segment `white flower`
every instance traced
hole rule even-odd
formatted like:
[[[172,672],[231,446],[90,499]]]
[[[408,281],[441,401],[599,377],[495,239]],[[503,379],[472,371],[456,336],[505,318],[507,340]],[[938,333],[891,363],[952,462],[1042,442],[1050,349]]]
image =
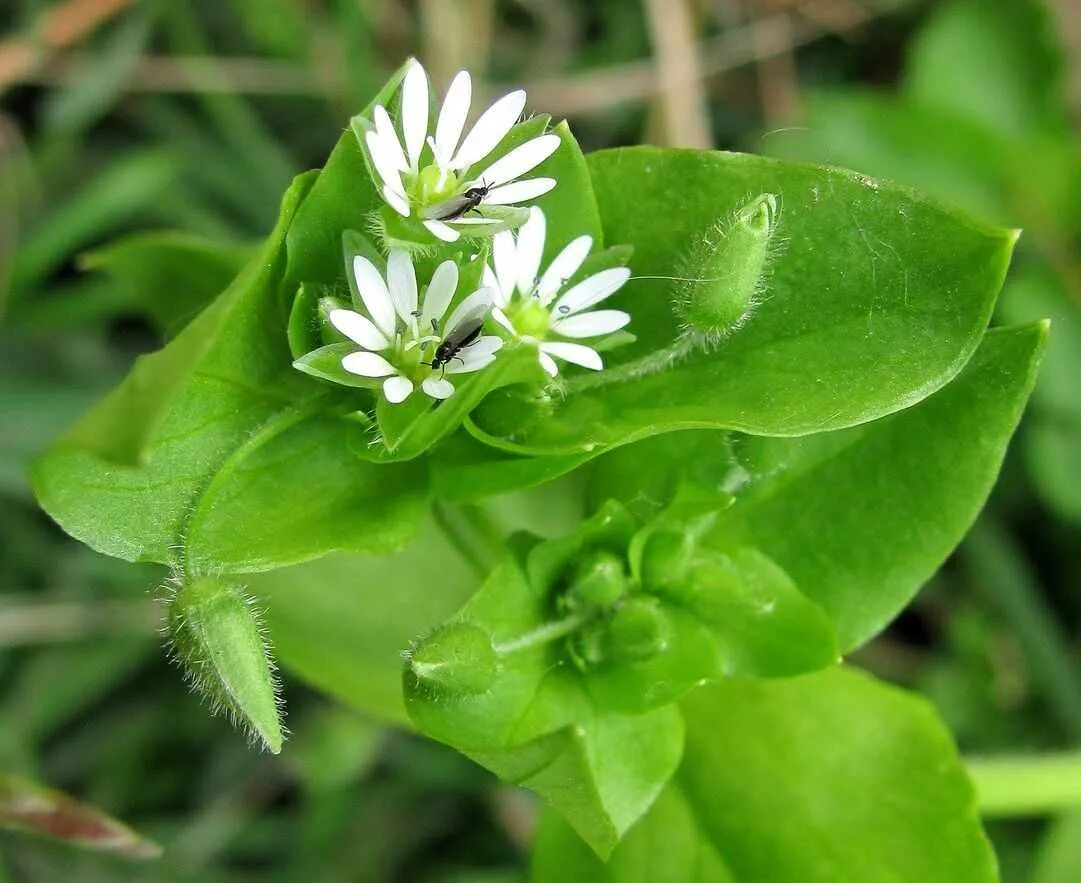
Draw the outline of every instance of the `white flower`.
[[[411,257],[404,250],[393,250],[389,253],[386,280],[369,260],[361,256],[353,257],[353,269],[357,290],[368,315],[347,308],[330,311],[329,320],[334,327],[362,349],[342,357],[343,370],[362,377],[383,378],[382,391],[388,402],[396,404],[408,398],[418,383],[426,394],[435,399],[445,399],[454,393],[454,385],[444,376],[478,371],[492,362],[503,341],[497,336],[483,335],[459,350],[448,363],[432,368],[433,357],[439,342],[467,316],[486,311],[492,302],[493,293],[483,287],[469,295],[443,320],[458,284],[458,267],[451,261],[445,261],[437,267],[418,307],[418,285]]]
[[[456,241],[462,225],[499,223],[497,218],[486,217],[480,206],[510,206],[536,198],[554,188],[556,180],[546,177],[518,180],[550,156],[560,145],[559,135],[547,134],[530,139],[487,165],[483,162],[501,143],[519,119],[527,100],[524,90],[515,91],[498,100],[483,113],[463,139],[462,134],[470,106],[471,82],[469,74],[462,70],[452,80],[435,123],[434,135],[429,135],[429,84],[425,69],[415,60],[404,78],[401,101],[402,139],[385,107],[377,105],[373,111],[373,127],[365,134],[365,145],[380,180],[383,199],[403,217],[418,216],[431,234],[446,242]]]
[[[551,335],[578,340],[606,335],[625,327],[632,317],[626,312],[614,309],[588,310],[621,288],[630,276],[630,270],[624,267],[605,269],[580,281],[556,299],[567,280],[579,270],[592,248],[592,238],[586,234],[574,239],[556,256],[538,279],[546,232],[545,215],[534,206],[527,222],[514,234],[504,230],[493,237],[493,268],[485,266],[484,284],[495,292],[493,318],[517,338],[536,345],[541,366],[553,377],[558,373],[557,359],[595,370],[604,368],[599,352],[585,344],[547,338]]]

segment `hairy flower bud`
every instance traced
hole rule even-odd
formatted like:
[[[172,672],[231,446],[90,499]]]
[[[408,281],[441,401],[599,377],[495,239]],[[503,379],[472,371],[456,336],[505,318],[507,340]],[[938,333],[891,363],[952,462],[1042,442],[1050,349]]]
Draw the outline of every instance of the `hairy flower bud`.
[[[675,296],[677,313],[687,334],[712,344],[742,325],[750,317],[758,302],[778,218],[778,197],[766,192],[754,198],[712,229],[690,253],[680,274],[684,279]]]
[[[236,724],[248,730],[252,737],[260,739],[272,753],[280,753],[283,738],[280,716],[279,686],[273,672],[273,666],[252,601],[237,587],[212,577],[200,577],[180,585],[171,600],[168,613],[168,629],[173,653],[193,688],[209,702],[213,713],[225,711]]]

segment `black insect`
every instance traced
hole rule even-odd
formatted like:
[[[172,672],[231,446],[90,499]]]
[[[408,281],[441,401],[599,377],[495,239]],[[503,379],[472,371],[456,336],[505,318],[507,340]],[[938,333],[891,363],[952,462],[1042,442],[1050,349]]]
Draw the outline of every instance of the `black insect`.
[[[459,353],[474,344],[479,338],[485,318],[491,307],[491,303],[484,303],[479,305],[464,316],[456,324],[437,345],[429,365],[434,369],[440,368],[444,374],[448,364],[455,359],[465,364]],[[433,331],[437,329],[436,322],[432,320]]]
[[[471,211],[475,211],[492,189],[492,185],[488,185],[481,181],[478,185],[467,189],[461,194],[434,206],[428,212],[430,219],[443,221],[454,220],[461,217]]]

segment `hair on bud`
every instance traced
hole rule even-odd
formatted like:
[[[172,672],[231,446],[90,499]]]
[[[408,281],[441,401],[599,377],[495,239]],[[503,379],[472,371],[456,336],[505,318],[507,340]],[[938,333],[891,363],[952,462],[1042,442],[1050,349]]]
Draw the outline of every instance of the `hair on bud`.
[[[273,662],[254,600],[239,587],[213,576],[201,576],[188,579],[174,576],[169,592],[166,628],[172,656],[181,667],[192,689],[206,699],[213,714],[224,713],[254,741],[259,741],[274,754],[279,753],[284,739],[282,721],[283,704]]]
[[[713,345],[745,324],[760,302],[779,218],[780,203],[777,194],[763,193],[751,199],[731,214],[714,224],[686,255],[679,272],[680,284],[674,295],[676,313],[682,324],[684,335],[697,344]]]

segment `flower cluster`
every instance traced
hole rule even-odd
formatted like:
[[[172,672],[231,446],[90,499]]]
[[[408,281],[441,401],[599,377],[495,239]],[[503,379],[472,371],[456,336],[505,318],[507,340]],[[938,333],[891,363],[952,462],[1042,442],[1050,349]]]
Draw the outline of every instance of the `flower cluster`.
[[[561,136],[542,132],[543,120],[530,123],[525,138],[518,122],[525,106],[525,92],[517,91],[503,97],[482,113],[463,138],[472,95],[469,74],[461,71],[453,80],[431,131],[428,77],[420,63],[412,62],[402,82],[398,122],[379,104],[358,132],[371,163],[374,184],[393,213],[417,220],[416,235],[433,237],[420,250],[392,241],[384,267],[379,253],[349,254],[355,285],[355,309],[332,308],[326,318],[358,349],[334,357],[344,371],[380,388],[387,403],[402,403],[418,389],[433,399],[446,399],[456,391],[452,377],[485,369],[504,347],[533,347],[540,366],[553,378],[560,372],[557,360],[596,371],[604,368],[599,349],[631,321],[628,312],[595,308],[630,279],[630,271],[621,265],[587,273],[594,242],[588,234],[570,240],[543,268],[548,224],[541,208],[521,206],[558,186],[554,177],[525,177],[561,147]],[[417,255],[459,240],[464,231],[471,231],[468,262],[459,252],[438,264],[419,284]]]
[[[386,108],[377,105],[363,143],[381,182],[380,191],[387,204],[404,217],[416,215],[431,234],[444,242],[456,242],[464,225],[495,225],[501,220],[484,209],[496,206],[509,206],[537,198],[557,185],[552,177],[517,180],[543,162],[560,146],[559,136],[545,133],[524,142],[497,159],[489,160],[518,121],[526,103],[525,91],[517,90],[498,100],[482,114],[463,139],[462,135],[471,102],[471,78],[465,70],[457,74],[447,92],[431,135],[430,127],[428,78],[422,66],[414,61],[404,78],[401,101],[401,138]]]

